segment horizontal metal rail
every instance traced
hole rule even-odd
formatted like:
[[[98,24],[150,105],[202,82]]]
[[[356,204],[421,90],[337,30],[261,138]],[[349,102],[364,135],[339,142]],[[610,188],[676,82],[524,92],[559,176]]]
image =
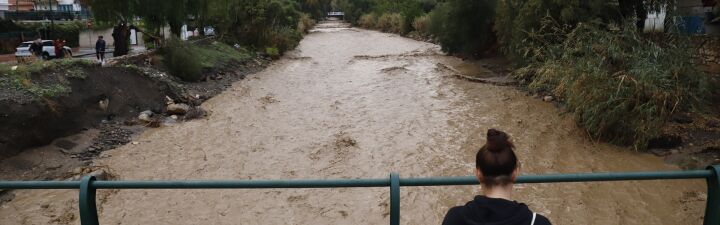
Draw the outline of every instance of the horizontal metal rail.
[[[462,185],[476,185],[480,183],[474,176],[449,177],[402,178],[396,173],[391,173],[390,177],[373,179],[333,179],[311,180],[151,180],[101,181],[89,176],[85,177],[80,181],[0,181],[0,189],[80,189],[80,209],[81,225],[94,225],[98,223],[95,201],[95,193],[97,189],[250,189],[273,188],[345,188],[368,187],[391,187],[390,200],[390,224],[399,225],[400,199],[399,191],[401,186],[439,186]],[[706,179],[708,186],[708,199],[704,221],[704,225],[720,225],[720,164],[704,170],[608,173],[585,173],[563,174],[526,175],[517,177],[516,183],[554,183],[647,180],[694,179]]]
[[[326,179],[304,180],[172,180],[137,180],[115,181],[94,181],[90,186],[96,189],[256,189],[279,188],[342,188],[365,187],[390,187],[390,180],[386,178],[378,178],[376,179]],[[697,179],[704,179],[713,175],[711,170],[691,170],[686,171],[642,172],[616,173],[585,173],[563,174],[529,175],[522,175],[517,178],[516,183],[550,183],[618,181],[643,180]],[[464,185],[479,185],[478,179],[473,176],[462,176],[458,177],[399,178],[400,186],[441,186]],[[81,181],[0,181],[0,189],[76,189],[80,187]]]

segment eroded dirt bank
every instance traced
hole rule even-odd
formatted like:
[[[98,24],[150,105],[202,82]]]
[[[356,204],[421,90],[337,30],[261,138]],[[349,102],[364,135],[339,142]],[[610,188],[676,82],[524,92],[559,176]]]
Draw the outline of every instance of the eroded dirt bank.
[[[202,105],[211,113],[206,118],[145,132],[134,141],[140,143],[105,152],[95,165],[106,166],[120,179],[282,179],[386,177],[390,171],[397,171],[403,176],[458,176],[471,174],[476,149],[483,144],[482,135],[490,127],[503,129],[514,137],[524,173],[666,170],[676,169],[655,156],[592,141],[553,105],[529,97],[511,87],[500,87],[457,79],[448,68],[463,63],[457,59],[440,55],[438,46],[383,33],[352,28],[338,28],[337,24],[320,24],[315,32],[305,37],[298,49],[258,74],[252,75]],[[358,189],[234,190],[139,190],[101,191],[98,197],[101,224],[387,224],[389,191],[385,188],[362,188]],[[705,202],[704,181],[644,181],[634,182],[520,185],[516,197],[558,224],[700,224]],[[77,224],[76,191],[18,191],[14,200],[0,206],[1,224]],[[439,224],[448,208],[465,202],[478,193],[475,187],[441,187],[421,188],[402,188],[402,224]]]

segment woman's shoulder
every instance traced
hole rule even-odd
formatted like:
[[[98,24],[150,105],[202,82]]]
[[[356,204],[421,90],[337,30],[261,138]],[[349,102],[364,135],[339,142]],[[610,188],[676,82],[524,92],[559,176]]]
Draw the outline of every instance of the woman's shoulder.
[[[549,219],[544,216],[540,214],[537,214],[537,217],[535,221],[534,225],[552,225],[552,224],[549,220]]]
[[[453,225],[462,224],[464,223],[463,218],[463,214],[464,207],[462,206],[456,206],[451,208],[450,208],[446,214],[444,219],[443,220],[442,225]]]

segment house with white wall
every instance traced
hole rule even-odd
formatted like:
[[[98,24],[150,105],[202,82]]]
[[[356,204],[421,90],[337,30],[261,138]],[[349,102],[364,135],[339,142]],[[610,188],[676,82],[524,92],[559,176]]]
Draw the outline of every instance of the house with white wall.
[[[0,11],[8,11],[9,9],[9,4],[8,0],[0,0]]]
[[[78,12],[82,10],[82,6],[80,4],[79,0],[36,0],[34,9],[37,11],[44,11],[49,10],[67,12]]]

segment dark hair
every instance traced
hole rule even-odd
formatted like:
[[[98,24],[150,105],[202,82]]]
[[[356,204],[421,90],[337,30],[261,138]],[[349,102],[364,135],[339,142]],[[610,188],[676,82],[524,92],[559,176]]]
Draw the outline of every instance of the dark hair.
[[[512,182],[512,174],[518,166],[518,160],[514,152],[514,144],[509,140],[509,136],[505,132],[493,129],[489,129],[487,132],[487,143],[477,152],[476,159],[476,168],[482,172],[483,177],[482,184],[486,186],[505,185]]]
[[[97,37],[100,39],[103,39],[103,36],[101,35]]]

